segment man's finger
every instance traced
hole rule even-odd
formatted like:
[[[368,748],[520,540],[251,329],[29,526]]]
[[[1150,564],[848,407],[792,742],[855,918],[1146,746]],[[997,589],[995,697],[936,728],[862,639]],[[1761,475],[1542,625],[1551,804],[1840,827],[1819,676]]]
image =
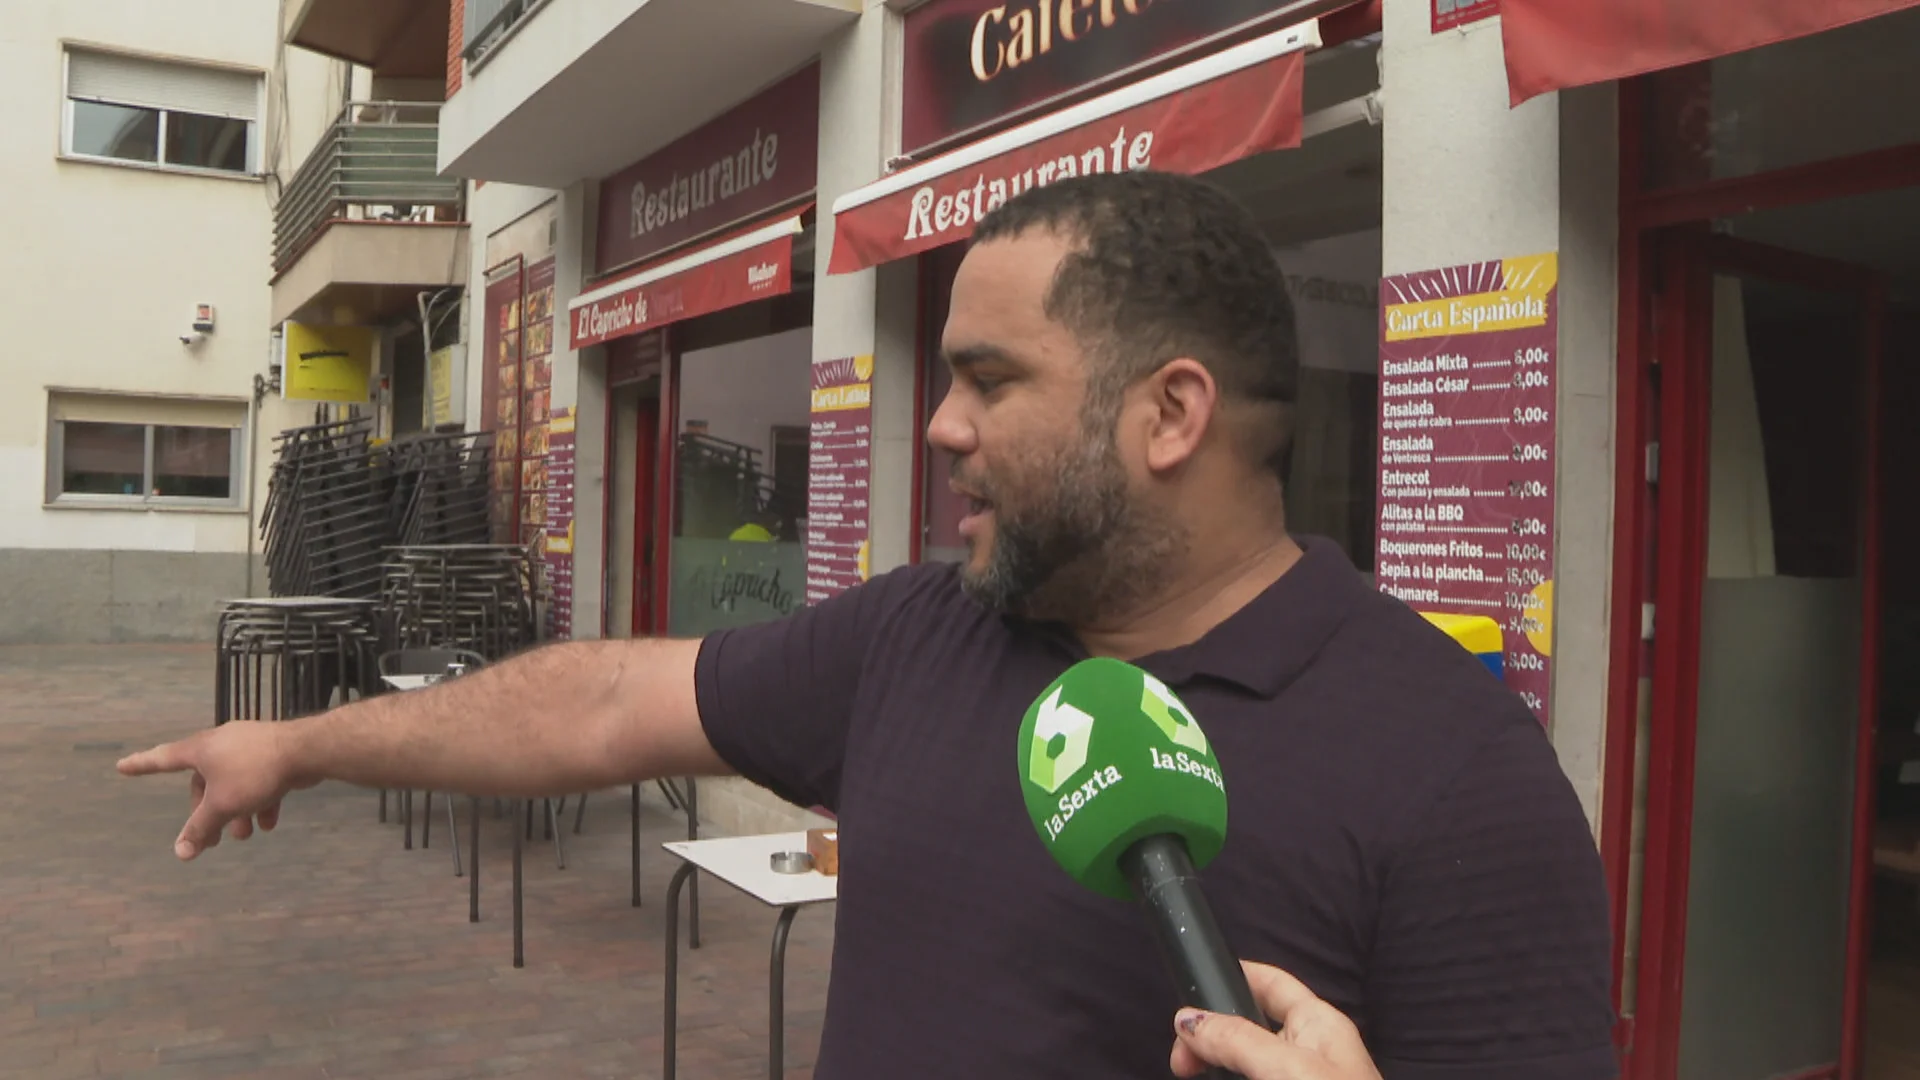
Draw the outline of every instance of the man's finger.
[[[1178,1041],[1196,1057],[1209,1064],[1224,1067],[1242,1076],[1262,1080],[1314,1080],[1317,1058],[1289,1044],[1241,1017],[1184,1009],[1175,1016]]]
[[[265,831],[272,831],[278,824],[281,806],[279,802],[275,802],[260,812],[257,818],[257,823],[260,830]]]
[[[249,839],[254,831],[254,825],[251,816],[243,814],[229,823],[228,833],[235,841],[243,841]]]
[[[161,745],[123,757],[116,764],[118,772],[125,776],[140,776],[182,771],[194,767],[185,751],[183,743],[176,742]]]

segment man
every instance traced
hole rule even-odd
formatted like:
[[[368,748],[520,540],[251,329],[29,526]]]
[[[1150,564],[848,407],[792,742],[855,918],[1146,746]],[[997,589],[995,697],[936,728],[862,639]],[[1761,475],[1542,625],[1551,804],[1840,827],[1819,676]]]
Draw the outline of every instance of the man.
[[[1027,705],[1057,674],[1089,654],[1127,658],[1172,685],[1204,725],[1228,778],[1232,833],[1204,877],[1226,937],[1246,959],[1285,970],[1353,1022],[1390,1080],[1596,1080],[1611,1076],[1608,921],[1601,871],[1584,816],[1537,721],[1478,662],[1397,601],[1377,593],[1332,544],[1289,537],[1277,465],[1288,451],[1298,360],[1283,276],[1248,214],[1210,185],[1168,174],[1084,176],[1027,192],[984,218],[955,281],[942,347],[955,379],[927,434],[952,460],[952,486],[970,500],[967,565],[904,567],[787,619],[692,640],[554,645],[422,693],[391,696],[288,724],[232,724],[128,760],[128,773],[194,769],[199,802],[177,844],[182,857],[274,822],[284,792],[321,781],[529,796],[597,788],[662,775],[740,773],[796,802],[835,809],[843,842],[834,967],[817,1074],[823,1080],[1166,1076],[1174,996],[1138,910],[1085,891],[1050,863],[1027,818],[1014,765],[1016,734]]]

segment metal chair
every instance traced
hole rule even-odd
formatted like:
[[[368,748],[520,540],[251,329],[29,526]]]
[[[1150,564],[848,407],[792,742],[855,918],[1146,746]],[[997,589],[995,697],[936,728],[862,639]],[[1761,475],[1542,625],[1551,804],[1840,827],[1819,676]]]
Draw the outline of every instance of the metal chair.
[[[471,650],[444,648],[404,648],[383,653],[377,661],[380,676],[423,675],[446,675],[459,669],[474,670],[486,665],[484,658]],[[445,801],[456,878],[464,874],[451,795]],[[401,811],[405,848],[411,851],[413,831],[412,794],[410,789],[401,793]],[[421,847],[430,848],[433,791],[426,791],[421,826]],[[381,791],[383,820],[387,792]]]

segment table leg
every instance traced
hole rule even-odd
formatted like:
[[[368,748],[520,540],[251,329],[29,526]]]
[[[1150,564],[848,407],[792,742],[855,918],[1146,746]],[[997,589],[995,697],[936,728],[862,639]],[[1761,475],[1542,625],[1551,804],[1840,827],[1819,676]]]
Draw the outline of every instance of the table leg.
[[[479,860],[481,801],[476,795],[471,800],[471,828],[469,879],[470,883],[470,923],[477,923],[479,919]]]
[[[523,836],[519,826],[520,806],[516,805],[514,809],[512,868],[512,929],[514,950],[513,967],[524,968],[523,927]]]
[[[696,949],[700,947],[700,935],[698,874],[692,880],[689,903],[689,948]],[[697,778],[687,777],[686,807],[688,824],[688,841],[698,840],[698,813]]]
[[[637,908],[642,906],[642,897],[640,875],[641,845],[640,838],[641,788],[640,784],[633,784],[631,791],[631,873],[632,881],[631,904]]]
[[[667,946],[665,961],[665,980],[663,1042],[663,1080],[674,1080],[676,1067],[677,1019],[677,974],[679,954],[678,928],[679,900],[680,892],[696,868],[691,862],[683,862],[671,879],[667,895],[668,906],[665,918]]]
[[[790,926],[798,910],[797,906],[785,906],[782,910],[774,930],[770,963],[769,994],[769,1080],[782,1080],[784,1052],[784,983],[785,955]]]

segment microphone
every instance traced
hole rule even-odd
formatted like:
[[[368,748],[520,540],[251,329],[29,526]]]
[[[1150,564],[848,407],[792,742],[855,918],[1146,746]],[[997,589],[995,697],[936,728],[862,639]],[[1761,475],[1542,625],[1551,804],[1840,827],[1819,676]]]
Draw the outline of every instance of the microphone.
[[[1165,684],[1134,665],[1106,657],[1078,662],[1048,687],[1027,711],[1019,734],[1018,753],[1022,789],[1032,822],[1049,855],[1076,881],[1100,894],[1120,900],[1138,900],[1147,915],[1183,1005],[1241,1017],[1272,1031],[1255,1000],[1235,954],[1229,949],[1205,899],[1197,873],[1219,853],[1225,838],[1227,807],[1224,780],[1210,744],[1188,710]]]

